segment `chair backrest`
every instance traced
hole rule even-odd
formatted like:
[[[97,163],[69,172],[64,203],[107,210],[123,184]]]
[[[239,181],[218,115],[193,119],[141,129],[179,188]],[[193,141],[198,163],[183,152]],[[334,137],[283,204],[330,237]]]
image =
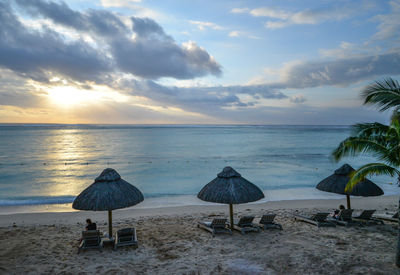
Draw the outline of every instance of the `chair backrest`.
[[[124,228],[126,229],[121,229],[117,231],[117,235],[118,243],[124,243],[133,241],[135,238],[135,229],[133,228]]]
[[[98,230],[88,230],[86,231],[82,231],[82,239],[84,242],[86,247],[87,246],[95,246],[101,243],[100,231]]]
[[[226,227],[227,219],[223,218],[214,218],[211,223],[210,227],[213,228],[224,228]]]
[[[121,237],[130,236],[134,235],[135,230],[133,229],[135,228],[123,228],[125,229],[121,229],[117,231],[118,236]]]
[[[340,210],[338,217],[338,220],[347,221],[352,221],[352,217],[353,209],[344,209]]]
[[[243,216],[245,217],[241,217],[238,223],[238,226],[252,226],[252,223],[254,219],[254,216]]]
[[[329,214],[330,213],[326,213],[320,212],[322,213],[317,213],[312,216],[311,219],[318,222],[322,222],[326,221],[326,219]]]
[[[358,218],[365,219],[371,219],[373,214],[376,210],[363,210],[363,211],[359,216]]]
[[[274,219],[276,216],[276,214],[266,214],[264,215],[263,215],[260,221],[261,224],[269,224],[273,223]]]
[[[82,231],[82,237],[83,239],[87,238],[91,238],[100,237],[100,231],[98,230],[88,230],[86,231]]]

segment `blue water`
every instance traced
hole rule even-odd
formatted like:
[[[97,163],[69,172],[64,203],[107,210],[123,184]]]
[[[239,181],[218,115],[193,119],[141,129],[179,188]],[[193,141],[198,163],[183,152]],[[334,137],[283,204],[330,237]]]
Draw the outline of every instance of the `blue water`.
[[[164,198],[172,196],[179,201],[180,195],[194,195],[226,166],[231,166],[246,178],[260,187],[266,193],[285,194],[285,198],[294,199],[301,197],[300,190],[310,190],[322,179],[328,176],[345,161],[356,168],[367,162],[374,161],[371,157],[349,158],[335,164],[330,156],[331,151],[351,132],[348,126],[145,126],[73,125],[0,125],[0,206],[43,204],[60,204],[72,202],[75,196],[92,183],[102,170],[108,167],[116,169],[124,179],[136,186],[143,192],[146,198]],[[384,187],[386,192],[397,192],[396,188],[387,184],[396,181],[388,177],[377,177],[372,180]],[[322,192],[316,196],[325,197]]]

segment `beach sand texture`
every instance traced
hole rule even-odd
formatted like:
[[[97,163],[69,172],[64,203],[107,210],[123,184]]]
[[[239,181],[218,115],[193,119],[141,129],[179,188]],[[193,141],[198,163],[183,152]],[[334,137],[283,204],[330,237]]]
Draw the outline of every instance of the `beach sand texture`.
[[[85,217],[92,217],[102,231],[107,231],[106,212],[41,213],[4,215],[0,215],[0,274],[83,274],[87,273],[128,274],[400,274],[399,270],[394,264],[394,260],[397,238],[397,225],[389,222],[381,226],[322,228],[296,221],[292,217],[293,213],[310,214],[319,211],[330,211],[346,200],[300,200],[241,205],[234,208],[238,216],[250,214],[260,217],[264,213],[272,211],[278,215],[276,220],[283,225],[284,230],[270,230],[242,235],[236,231],[233,235],[218,235],[214,237],[209,233],[196,227],[197,222],[201,220],[209,220],[216,216],[228,217],[228,206],[221,205],[178,207],[155,209],[131,209],[114,211],[114,230],[132,226],[136,227],[139,241],[139,248],[121,248],[115,251],[109,246],[100,251],[85,251],[78,255],[77,251],[78,241]],[[353,206],[357,209],[377,209],[382,213],[396,210],[398,201],[397,196],[388,196],[373,198],[353,198]]]

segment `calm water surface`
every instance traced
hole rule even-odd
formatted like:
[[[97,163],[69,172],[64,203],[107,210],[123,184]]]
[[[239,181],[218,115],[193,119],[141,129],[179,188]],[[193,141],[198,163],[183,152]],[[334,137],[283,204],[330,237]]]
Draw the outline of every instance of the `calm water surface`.
[[[369,157],[347,159],[339,163],[334,163],[330,156],[331,151],[350,133],[349,127],[343,126],[111,126],[89,125],[82,126],[50,125],[1,125],[0,130],[0,206],[12,205],[69,203],[100,174],[103,169],[110,167],[116,169],[123,178],[140,189],[147,198],[169,198],[174,195],[194,195],[219,172],[226,166],[232,166],[246,178],[271,194],[280,194],[289,199],[301,198],[303,190],[312,190],[319,181],[328,176],[343,163],[347,162],[355,168],[374,159]],[[398,189],[386,183],[395,181],[387,176],[372,179],[383,187],[386,193],[396,193]],[[325,197],[322,191],[315,196]]]

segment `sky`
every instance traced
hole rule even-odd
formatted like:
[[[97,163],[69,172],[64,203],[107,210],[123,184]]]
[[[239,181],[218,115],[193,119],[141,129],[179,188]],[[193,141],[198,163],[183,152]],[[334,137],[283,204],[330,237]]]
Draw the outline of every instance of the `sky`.
[[[0,123],[141,124],[242,124],[347,125],[359,122],[387,122],[391,114],[378,112],[372,107],[363,105],[359,94],[367,85],[387,77],[399,78],[400,66],[400,0],[334,0],[301,1],[289,0],[240,1],[130,0],[81,0],[61,1],[39,0],[0,0]]]

